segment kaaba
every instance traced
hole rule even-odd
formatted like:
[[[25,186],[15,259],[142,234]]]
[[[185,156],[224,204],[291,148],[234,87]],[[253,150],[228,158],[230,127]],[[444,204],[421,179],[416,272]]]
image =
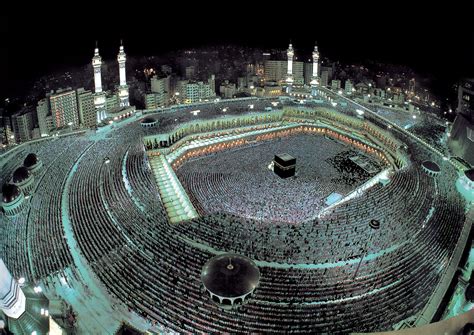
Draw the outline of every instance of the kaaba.
[[[297,159],[286,153],[281,154],[275,155],[274,160],[274,173],[278,175],[278,176],[282,178],[286,178],[291,177],[295,175],[296,160]]]

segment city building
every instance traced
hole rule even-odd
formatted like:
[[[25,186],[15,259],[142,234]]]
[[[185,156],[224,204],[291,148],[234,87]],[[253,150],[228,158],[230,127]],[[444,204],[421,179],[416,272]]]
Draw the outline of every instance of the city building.
[[[270,82],[275,82],[282,83],[286,82],[287,76],[288,65],[288,61],[278,60],[268,60],[264,62],[264,77],[265,81]],[[296,85],[304,85],[304,62],[294,61],[292,62],[293,82]],[[258,82],[258,78],[257,80],[253,80],[254,82]]]
[[[199,81],[180,80],[177,82],[175,95],[178,97],[178,101],[186,103],[192,103],[201,101],[212,98],[216,96],[215,87],[215,76],[211,75],[207,82]]]
[[[15,137],[17,142],[24,142],[28,141],[32,139],[32,131],[34,127],[33,118],[33,112],[30,110],[25,110],[13,115],[11,119],[12,126]]]
[[[37,104],[36,110],[38,122],[40,136],[46,136],[50,134],[50,130],[55,127],[54,126],[52,120],[49,98],[44,98],[40,100],[39,100]]]
[[[326,70],[322,70],[321,73],[320,85],[323,87],[327,87],[328,86],[329,78],[329,72]]]
[[[95,105],[94,104],[94,96],[92,92],[83,88],[79,88],[77,91],[77,101],[79,116],[79,120],[80,124],[84,127],[91,127],[96,126],[97,122]]]
[[[345,83],[344,90],[346,95],[351,95],[353,93],[354,87],[351,80],[350,81],[349,79],[345,81]]]
[[[76,91],[69,89],[65,90],[58,90],[53,94],[49,97],[50,107],[52,115],[53,123],[54,128],[60,128],[66,126],[70,126],[75,127],[79,126],[79,116],[77,104],[77,96]]]
[[[464,79],[458,88],[458,105],[456,111],[457,115],[452,126],[450,135],[450,139],[448,143],[453,155],[460,157],[466,161],[472,166],[474,165],[474,79]]]
[[[312,78],[313,63],[309,62],[305,62],[304,65],[304,84],[309,86],[311,82]]]
[[[335,90],[339,90],[341,87],[341,81],[339,80],[332,80],[331,83],[331,89],[337,91]]]
[[[237,89],[235,84],[234,83],[230,83],[227,79],[224,83],[222,83],[219,89],[219,90],[221,97],[226,98],[232,98],[237,93]]]
[[[189,80],[191,80],[195,78],[196,74],[196,70],[195,66],[188,66],[186,67],[185,68],[185,78]]]
[[[158,78],[155,74],[150,80],[151,92],[160,95],[159,100],[163,101],[159,104],[162,105],[167,105],[169,100],[170,100],[171,94],[171,76],[167,76],[162,78]]]
[[[164,95],[159,93],[147,93],[149,94],[145,94],[145,108],[148,110],[153,110],[165,106],[165,104]]]

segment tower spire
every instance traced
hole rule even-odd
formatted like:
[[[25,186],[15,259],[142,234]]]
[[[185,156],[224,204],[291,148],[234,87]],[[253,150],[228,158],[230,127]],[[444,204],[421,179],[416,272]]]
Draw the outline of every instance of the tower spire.
[[[94,72],[94,84],[95,88],[94,93],[94,103],[97,113],[97,123],[99,123],[106,118],[105,107],[105,96],[102,91],[101,74],[101,68],[102,62],[101,57],[99,54],[98,44],[97,39],[95,45],[94,55],[92,59],[92,64]]]
[[[120,81],[118,90],[118,94],[120,101],[120,106],[129,106],[129,96],[128,87],[126,81],[126,70],[125,66],[126,60],[126,55],[124,51],[124,48],[122,39],[121,38],[119,52],[117,58],[117,60],[119,64],[119,75]]]
[[[314,97],[317,93],[317,87],[319,84],[319,53],[317,43],[315,40],[315,45],[312,54],[313,63],[312,78],[311,82],[310,82],[312,90],[311,91]]]
[[[287,83],[286,92],[291,94],[293,82],[293,62],[294,52],[290,39],[290,43],[287,52],[288,63],[287,68],[287,74],[286,85]]]

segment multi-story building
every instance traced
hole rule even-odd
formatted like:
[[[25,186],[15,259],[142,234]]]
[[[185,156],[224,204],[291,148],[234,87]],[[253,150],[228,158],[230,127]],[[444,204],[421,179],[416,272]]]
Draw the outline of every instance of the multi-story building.
[[[334,90],[339,90],[341,87],[341,81],[339,80],[332,80],[331,83],[331,89]]]
[[[60,128],[66,126],[79,126],[79,116],[77,104],[77,96],[76,91],[70,89],[65,91],[59,90],[54,94],[49,97],[51,111],[53,122],[55,128]]]
[[[326,70],[322,70],[321,75],[320,84],[322,87],[326,87],[328,86],[329,76],[329,72]]]
[[[77,91],[77,103],[78,107],[79,117],[80,124],[84,127],[94,127],[97,123],[96,109],[94,103],[94,96],[92,92],[83,88],[79,88]]]
[[[39,100],[36,109],[37,116],[40,136],[44,136],[49,135],[51,129],[53,128],[52,119],[49,100],[48,98],[46,98]]]
[[[145,108],[151,110],[157,109],[163,106],[165,106],[165,102],[164,95],[160,93],[150,93],[145,95]]]
[[[287,78],[288,64],[288,60],[268,60],[264,62],[264,75],[265,81],[273,81],[279,83],[283,83]],[[304,63],[299,61],[293,61],[292,63],[293,85],[304,85]]]
[[[456,111],[457,115],[452,126],[449,147],[453,155],[461,157],[470,164],[474,166],[474,79],[464,79],[458,88],[458,105]]]
[[[185,78],[190,80],[195,78],[196,72],[195,66],[188,66],[186,67],[185,68]]]
[[[304,63],[304,84],[309,86],[312,80],[313,63]]]
[[[168,76],[163,78],[159,78],[155,75],[150,79],[151,92],[160,95],[159,99],[164,101],[160,103],[160,105],[167,104],[171,97],[171,76]]]
[[[25,142],[32,139],[32,131],[34,127],[33,118],[33,112],[29,110],[25,110],[27,111],[22,111],[12,116],[12,126],[15,137],[17,142]]]
[[[215,97],[216,94],[215,89],[215,76],[211,75],[207,82],[199,81],[195,81],[181,80],[177,82],[176,89],[177,94],[179,94],[179,99],[181,102],[190,103],[198,102],[204,100]]]
[[[219,89],[219,90],[221,97],[226,98],[231,98],[235,95],[237,91],[236,86],[234,83],[230,83],[227,79],[224,83],[222,83]]]
[[[349,80],[349,79],[345,81],[345,88],[344,86],[345,94],[347,95],[351,95],[353,93],[354,87],[351,80]]]

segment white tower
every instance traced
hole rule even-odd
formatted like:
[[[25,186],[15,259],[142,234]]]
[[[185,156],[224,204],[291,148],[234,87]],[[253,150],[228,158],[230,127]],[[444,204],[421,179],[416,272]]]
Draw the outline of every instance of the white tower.
[[[92,60],[92,64],[94,71],[94,82],[95,86],[94,103],[97,113],[97,123],[99,123],[106,118],[105,107],[105,95],[102,90],[101,73],[101,68],[102,62],[101,58],[99,54],[99,50],[96,45],[94,52],[94,56]]]
[[[291,94],[293,82],[293,63],[294,51],[292,47],[292,46],[291,42],[288,49],[287,50],[288,63],[287,70],[287,76],[286,83],[287,85],[286,92]]]
[[[117,60],[119,64],[119,69],[120,85],[118,89],[118,94],[120,101],[120,106],[129,106],[129,96],[128,87],[126,81],[126,71],[125,67],[126,59],[126,54],[125,54],[123,45],[121,40],[121,43],[119,51],[117,58]]]
[[[312,53],[313,64],[311,85],[311,91],[312,96],[318,95],[317,94],[317,87],[319,84],[319,75],[318,77],[319,71],[319,53],[317,45],[316,44]]]
[[[5,265],[2,259],[0,259],[0,307],[5,314],[9,317],[17,319],[25,312],[26,298],[24,294],[19,286],[18,282],[13,278],[8,270]]]

